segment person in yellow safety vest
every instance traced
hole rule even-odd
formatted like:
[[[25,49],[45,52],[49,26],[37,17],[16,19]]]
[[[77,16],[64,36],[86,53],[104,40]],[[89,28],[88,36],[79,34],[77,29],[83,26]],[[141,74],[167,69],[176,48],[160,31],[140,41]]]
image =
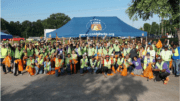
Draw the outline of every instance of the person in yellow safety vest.
[[[84,53],[83,57],[80,62],[80,73],[82,77],[85,70],[86,72],[88,65],[88,60],[85,54]]]
[[[117,40],[114,42],[117,44],[113,44],[114,50],[115,48],[115,53],[116,55],[120,54],[120,47]]]
[[[110,59],[108,54],[103,61],[102,64],[103,65],[104,65],[102,68],[102,72],[106,72],[104,73],[108,74],[106,73],[111,74],[112,70],[111,69],[112,63],[113,65],[113,60]]]
[[[170,50],[168,50],[168,45],[165,45],[163,50],[161,51],[160,55],[162,58],[162,59],[167,65],[169,68],[169,62],[171,61],[172,51]]]
[[[59,53],[56,59],[55,57],[55,76],[58,77],[59,75],[59,73],[60,71],[62,76],[64,74],[64,70],[63,65],[64,61],[65,60],[61,59],[61,55]]]
[[[155,77],[154,81],[157,82],[155,81],[159,81],[163,80],[165,85],[166,84],[167,84],[169,80],[169,77],[168,77],[170,74],[170,72],[166,62],[162,61],[162,58],[161,57],[157,57],[157,61],[155,67],[155,69],[152,69],[152,70],[155,75]]]
[[[70,67],[72,63],[72,60],[71,55],[72,54],[68,53],[66,58],[65,59],[66,70],[68,75],[71,75],[71,67]]]
[[[127,44],[124,44],[124,46],[123,53],[122,51],[124,58],[128,53],[129,55],[129,53],[131,49],[129,48],[128,48]]]
[[[178,46],[178,43],[175,43],[173,46],[172,53],[173,51],[173,58],[172,56],[173,60],[173,64],[174,70],[173,68],[175,76],[178,77],[179,77],[180,71],[180,46]]]
[[[31,57],[27,60],[26,65],[27,65],[26,69],[28,73],[29,71],[29,76],[31,76],[35,74],[35,68],[34,67],[35,63],[34,65],[34,60],[32,55],[28,56]]]
[[[35,60],[36,67],[35,65],[36,73],[35,75],[40,74],[42,74],[44,70],[44,66],[43,61],[44,63],[43,54],[39,54],[41,55]]]
[[[82,58],[82,49],[77,43],[75,50],[75,51],[78,56],[78,61],[76,69],[76,71],[80,70],[80,61]]]
[[[142,46],[139,53],[139,57],[144,58],[142,57],[146,56],[146,51],[144,47],[145,46]]]
[[[150,52],[147,52],[146,56],[143,57],[143,61],[144,67],[143,65],[143,70],[145,70],[149,63],[152,63],[152,65],[155,65],[155,59],[154,58],[150,56]]]
[[[22,65],[23,49],[22,51],[20,46],[16,46],[18,47],[15,49],[15,61],[18,61],[18,63],[15,62],[14,68],[15,66],[14,71],[14,76],[18,76],[16,74],[18,70],[18,74],[22,75],[21,71],[23,70],[20,71],[20,67],[22,67],[18,65]]]
[[[90,45],[90,48],[88,48],[88,60],[90,60],[92,56],[96,55],[95,54],[95,48],[94,50],[93,45]]]
[[[155,59],[155,54],[156,56],[155,52],[156,51],[152,49],[154,48],[150,45],[148,46],[149,48],[150,49],[146,51],[149,52],[151,57],[154,59]]]
[[[1,51],[1,65],[3,69],[4,74],[6,74],[6,71],[5,64],[2,64],[2,63],[4,59],[8,54],[8,49],[4,46],[6,45],[2,44]]]
[[[47,74],[50,70],[51,72],[51,62],[49,57],[47,57],[45,62],[44,63],[44,74]]]
[[[123,66],[124,63],[124,59],[122,55],[120,54],[119,58],[118,56],[117,58],[116,62],[117,61],[115,64],[115,68],[117,71],[118,68],[121,69],[118,67]],[[119,71],[120,73],[120,70]]]
[[[89,67],[87,67],[87,69],[92,75],[93,73],[93,69],[95,74],[98,68],[97,67],[97,61],[93,55],[92,59],[90,59],[89,63]]]

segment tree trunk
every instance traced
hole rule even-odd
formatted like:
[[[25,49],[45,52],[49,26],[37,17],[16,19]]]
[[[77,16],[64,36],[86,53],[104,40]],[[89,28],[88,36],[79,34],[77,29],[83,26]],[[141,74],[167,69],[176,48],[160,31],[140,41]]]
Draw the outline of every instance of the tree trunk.
[[[179,47],[180,45],[180,30],[179,29],[177,31],[178,39]]]

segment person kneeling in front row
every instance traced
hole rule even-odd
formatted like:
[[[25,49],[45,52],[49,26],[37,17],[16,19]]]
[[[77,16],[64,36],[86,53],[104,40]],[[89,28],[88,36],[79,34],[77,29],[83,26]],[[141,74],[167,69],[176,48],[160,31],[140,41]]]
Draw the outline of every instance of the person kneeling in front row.
[[[155,81],[159,81],[164,80],[164,84],[167,84],[169,80],[169,77],[167,77],[171,74],[170,73],[169,69],[167,65],[164,61],[162,61],[161,57],[158,57],[157,60],[157,62],[155,66],[155,69],[152,69],[153,73],[154,71],[155,77]]]

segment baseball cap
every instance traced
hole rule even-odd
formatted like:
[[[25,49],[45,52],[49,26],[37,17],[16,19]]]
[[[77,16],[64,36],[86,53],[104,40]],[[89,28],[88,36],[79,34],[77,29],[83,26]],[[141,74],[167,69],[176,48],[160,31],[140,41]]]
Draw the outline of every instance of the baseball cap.
[[[158,58],[157,56],[157,60],[161,60],[161,59],[160,55]]]

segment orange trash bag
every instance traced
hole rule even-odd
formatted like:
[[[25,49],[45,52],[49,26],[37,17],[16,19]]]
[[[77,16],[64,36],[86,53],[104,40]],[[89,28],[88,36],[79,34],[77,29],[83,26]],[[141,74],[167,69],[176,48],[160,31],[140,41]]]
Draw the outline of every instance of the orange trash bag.
[[[120,64],[118,68],[117,67],[117,72],[121,72],[121,70],[122,66]]]
[[[19,71],[23,71],[23,64],[21,59],[17,59],[16,61],[15,59],[15,63],[18,63],[18,69]]]
[[[151,63],[149,63],[149,64],[145,70],[144,69],[143,76],[148,78],[150,79],[153,79],[155,77],[153,75]]]
[[[124,68],[121,73],[121,76],[127,76],[127,69],[125,65],[124,64]]]
[[[7,56],[6,55],[6,59],[5,57],[2,63],[3,64],[8,67],[11,67],[11,57]]]
[[[55,70],[51,71],[50,70],[47,74],[47,75],[51,75],[55,74]]]
[[[112,70],[114,74],[116,73],[115,68],[116,67],[112,66]]]
[[[29,67],[31,66],[26,66],[26,71],[29,72],[29,73],[31,76],[34,75],[36,71],[35,68]]]
[[[169,68],[172,68],[173,60],[171,58],[171,61],[169,63]]]
[[[157,48],[162,48],[162,44],[161,40],[158,40],[158,43],[156,45]]]

